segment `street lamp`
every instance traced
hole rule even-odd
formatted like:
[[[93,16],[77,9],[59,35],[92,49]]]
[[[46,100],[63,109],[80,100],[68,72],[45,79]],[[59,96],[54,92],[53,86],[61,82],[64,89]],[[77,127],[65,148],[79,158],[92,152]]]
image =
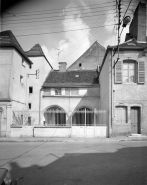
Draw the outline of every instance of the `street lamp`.
[[[123,20],[123,24],[122,27],[126,27],[130,21],[131,19],[131,17],[130,16],[126,16]]]

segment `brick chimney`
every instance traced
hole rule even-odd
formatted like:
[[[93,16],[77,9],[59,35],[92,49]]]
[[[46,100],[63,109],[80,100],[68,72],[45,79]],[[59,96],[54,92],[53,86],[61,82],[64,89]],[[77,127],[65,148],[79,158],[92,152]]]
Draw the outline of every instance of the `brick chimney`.
[[[66,67],[67,63],[65,62],[59,62],[59,72],[66,72]]]
[[[135,38],[137,41],[146,42],[146,28],[147,30],[146,21],[146,4],[140,2],[137,7],[134,13],[134,16],[130,25],[129,32],[126,36],[125,42],[126,41],[132,38]]]

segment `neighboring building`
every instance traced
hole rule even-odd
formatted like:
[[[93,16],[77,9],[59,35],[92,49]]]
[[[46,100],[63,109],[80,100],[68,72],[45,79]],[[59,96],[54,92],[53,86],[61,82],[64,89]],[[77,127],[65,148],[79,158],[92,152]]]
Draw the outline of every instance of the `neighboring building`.
[[[41,120],[40,124],[43,126],[47,126],[46,131],[42,129],[42,136],[46,136],[46,134],[50,136],[62,136],[67,137],[71,136],[88,137],[101,136],[105,136],[105,127],[101,128],[101,133],[98,133],[100,128],[100,124],[98,121],[98,116],[95,111],[99,109],[99,91],[98,76],[98,72],[95,70],[71,71],[66,71],[66,63],[59,63],[59,71],[51,71],[44,83],[42,88],[41,111],[42,109],[41,116]],[[40,133],[41,135],[41,130],[38,134],[38,137]],[[37,132],[35,133],[37,136]]]
[[[103,60],[99,76],[100,88],[100,108],[107,110],[107,125],[108,129],[107,136],[125,134],[147,134],[147,53],[146,30],[146,5],[140,2],[134,14],[133,20],[130,26],[130,31],[126,38],[128,40],[119,46],[119,55],[118,57],[117,46],[112,47],[108,46]],[[128,39],[129,36],[133,37],[133,39]]]
[[[9,29],[8,31],[4,31],[0,33],[0,136],[10,136],[10,126],[12,123],[12,110],[19,110],[26,109],[28,104],[28,95],[27,97],[28,82],[27,73],[32,65],[32,61],[28,58],[16,39],[12,32]]]
[[[96,41],[86,52],[82,55],[67,69],[68,71],[73,70],[97,70],[98,66],[100,66],[102,62],[105,52],[106,51],[104,47],[102,46]]]
[[[29,83],[28,81],[29,87],[28,91],[29,95],[28,104],[29,110],[34,111],[39,111],[39,101],[40,91],[43,84],[47,76],[52,69],[53,69],[51,65],[44,54],[44,53],[40,45],[38,44],[37,44],[30,49],[30,50],[25,52],[28,57],[33,63],[32,67],[29,72]],[[37,77],[36,75],[37,73]]]

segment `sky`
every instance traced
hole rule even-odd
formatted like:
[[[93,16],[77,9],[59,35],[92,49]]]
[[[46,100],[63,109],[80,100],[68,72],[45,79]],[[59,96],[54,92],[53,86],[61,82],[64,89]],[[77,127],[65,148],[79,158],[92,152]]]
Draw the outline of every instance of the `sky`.
[[[40,44],[46,56],[54,69],[58,69],[58,62],[67,62],[67,68],[75,61],[96,41],[107,49],[108,45],[117,45],[117,27],[116,25],[118,20],[116,6],[116,0],[40,0],[19,0],[8,8],[3,11],[1,22],[1,30],[11,30],[22,47],[26,52],[30,49],[36,44]],[[121,18],[123,18],[124,14],[129,15],[133,18],[133,13],[136,8],[138,4],[139,0],[131,0],[131,3],[129,7],[130,0],[121,0]],[[121,35],[121,42],[124,42],[125,34],[129,32],[129,24],[123,31]],[[146,2],[146,0],[142,0],[142,2]],[[128,11],[126,13],[127,7]]]

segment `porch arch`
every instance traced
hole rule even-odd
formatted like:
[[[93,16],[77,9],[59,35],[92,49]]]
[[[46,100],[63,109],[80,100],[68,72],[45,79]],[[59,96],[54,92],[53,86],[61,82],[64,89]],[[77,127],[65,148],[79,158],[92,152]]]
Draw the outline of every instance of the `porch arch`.
[[[43,123],[47,126],[65,126],[66,124],[66,113],[64,109],[56,105],[54,105],[49,107],[44,111],[44,113],[45,123]]]
[[[72,125],[75,126],[93,126],[94,124],[94,110],[92,108],[86,107],[83,106],[83,107],[77,109],[72,116]]]

